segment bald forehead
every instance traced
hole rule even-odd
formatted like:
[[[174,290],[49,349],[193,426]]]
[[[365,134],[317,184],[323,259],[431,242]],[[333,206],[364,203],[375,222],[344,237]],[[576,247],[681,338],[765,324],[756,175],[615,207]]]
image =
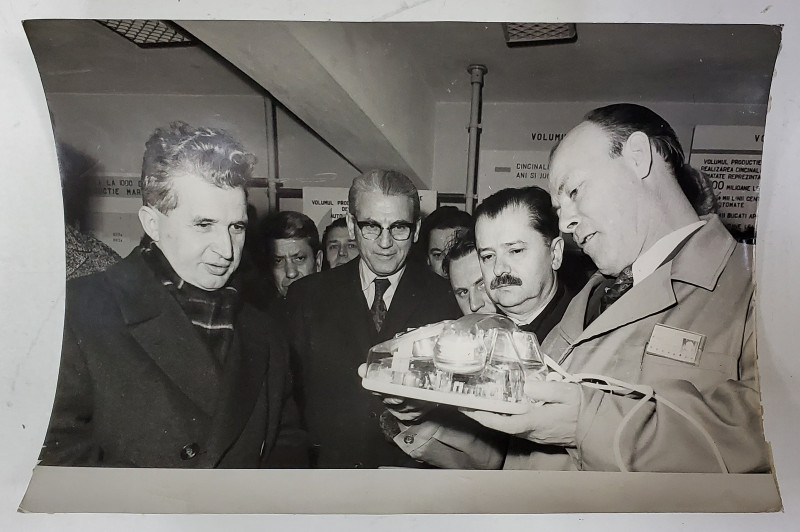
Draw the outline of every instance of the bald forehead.
[[[551,194],[554,198],[562,193],[565,185],[565,179],[570,171],[569,166],[577,154],[588,154],[599,155],[604,153],[610,157],[611,137],[603,128],[592,122],[584,121],[568,132],[555,149],[550,159],[550,177],[549,186]]]

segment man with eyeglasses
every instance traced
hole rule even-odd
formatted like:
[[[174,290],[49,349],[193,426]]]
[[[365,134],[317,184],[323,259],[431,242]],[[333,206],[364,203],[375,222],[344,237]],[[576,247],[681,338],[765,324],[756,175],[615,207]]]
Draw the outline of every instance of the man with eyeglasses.
[[[420,212],[418,191],[409,178],[399,172],[388,170],[372,170],[355,178],[349,192],[348,232],[358,245],[360,257],[343,265],[299,280],[290,286],[287,297],[294,349],[300,369],[296,377],[301,387],[301,401],[312,442],[312,463],[321,468],[372,468],[382,466],[419,466],[384,436],[381,421],[384,408],[380,400],[361,388],[357,367],[365,361],[370,347],[409,329],[446,319],[454,319],[461,315],[448,283],[421,264],[407,261],[412,244],[417,240],[420,226]]]

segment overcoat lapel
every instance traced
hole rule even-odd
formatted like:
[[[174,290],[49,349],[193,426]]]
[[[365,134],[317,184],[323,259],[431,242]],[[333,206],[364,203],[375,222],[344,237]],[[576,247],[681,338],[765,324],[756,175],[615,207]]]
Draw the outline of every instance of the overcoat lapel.
[[[665,263],[640,283],[633,287],[617,301],[595,319],[578,338],[579,341],[605,334],[610,331],[665,310],[677,302],[671,280],[671,263]]]
[[[180,307],[164,286],[159,283],[141,257],[137,255],[132,262],[123,261],[114,266],[107,273],[124,320],[132,335],[144,350],[172,383],[205,413],[210,416],[215,412],[220,372],[219,365],[194,330],[193,326]]]

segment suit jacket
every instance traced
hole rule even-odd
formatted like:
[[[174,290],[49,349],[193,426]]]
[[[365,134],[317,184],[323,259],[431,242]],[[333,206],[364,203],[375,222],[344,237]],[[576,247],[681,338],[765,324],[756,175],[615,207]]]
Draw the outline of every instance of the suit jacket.
[[[460,312],[448,282],[417,263],[407,262],[381,330],[376,332],[360,283],[359,260],[353,260],[342,266],[300,279],[291,285],[287,297],[288,315],[292,325],[292,343],[301,369],[303,408],[315,456],[313,460],[319,468],[340,468],[417,465],[386,439],[379,426],[378,417],[384,409],[379,400],[362,387],[356,370],[364,362],[371,347],[411,328],[458,317]]]
[[[299,428],[299,415],[291,397],[291,379],[288,369],[288,344],[270,319],[248,305],[241,306],[234,319],[234,341],[222,367],[206,347],[174,297],[159,282],[136,248],[127,258],[103,272],[67,283],[65,324],[60,371],[51,420],[41,457],[42,464],[141,467],[216,467],[303,466],[305,434]]]

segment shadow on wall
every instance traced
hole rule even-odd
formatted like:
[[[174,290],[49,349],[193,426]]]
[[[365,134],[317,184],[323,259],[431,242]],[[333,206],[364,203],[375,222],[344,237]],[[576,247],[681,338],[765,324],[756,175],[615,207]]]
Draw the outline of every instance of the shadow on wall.
[[[80,230],[87,228],[88,218],[89,200],[101,168],[97,160],[68,144],[57,141],[56,146],[59,164],[65,217],[65,222]]]

